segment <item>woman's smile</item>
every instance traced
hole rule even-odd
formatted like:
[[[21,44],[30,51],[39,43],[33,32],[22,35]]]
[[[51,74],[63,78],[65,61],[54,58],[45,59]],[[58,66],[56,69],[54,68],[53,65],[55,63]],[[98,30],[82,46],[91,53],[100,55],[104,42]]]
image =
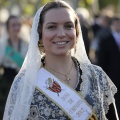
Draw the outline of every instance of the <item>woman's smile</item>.
[[[70,41],[60,41],[56,42],[52,42],[55,44],[58,45],[65,45]]]

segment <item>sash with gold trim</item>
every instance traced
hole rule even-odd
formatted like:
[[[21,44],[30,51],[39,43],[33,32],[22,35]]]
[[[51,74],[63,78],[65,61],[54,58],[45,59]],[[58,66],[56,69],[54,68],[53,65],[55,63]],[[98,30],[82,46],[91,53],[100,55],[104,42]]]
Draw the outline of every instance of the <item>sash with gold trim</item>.
[[[24,60],[24,58],[15,50],[10,46],[8,46],[10,45],[6,46],[5,53],[6,56],[11,60],[15,62],[18,67],[21,67]]]
[[[71,120],[97,120],[97,118],[93,111],[91,107],[82,96],[66,84],[61,81],[56,77],[44,68],[40,68],[39,72],[38,70],[38,75],[37,86],[43,94],[44,94],[49,98],[53,101],[52,102],[59,106],[65,113],[67,115],[68,115]]]

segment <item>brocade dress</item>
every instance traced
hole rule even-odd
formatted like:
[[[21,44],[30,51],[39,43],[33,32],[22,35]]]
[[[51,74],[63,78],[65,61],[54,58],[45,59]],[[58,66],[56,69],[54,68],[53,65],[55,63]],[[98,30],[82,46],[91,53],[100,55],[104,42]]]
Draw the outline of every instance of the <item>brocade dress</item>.
[[[112,107],[110,107],[111,110],[114,111],[114,109],[112,101],[114,97],[113,97],[117,90],[116,88],[109,78],[103,71],[100,67],[93,65],[89,65],[78,62],[76,58],[73,58],[73,60],[76,66],[78,73],[78,82],[75,89],[78,93],[81,93],[84,98],[94,110],[95,111],[98,118],[98,120],[107,120],[107,118],[109,118],[108,120],[110,120],[108,110],[109,110],[109,106],[112,102]],[[64,111],[51,100],[45,95],[42,93],[38,87],[37,86],[34,92],[31,104],[29,115],[27,120],[70,120],[69,116],[66,115]],[[116,119],[115,112],[113,112],[113,118],[111,118],[111,120]],[[95,78],[96,74],[99,75],[99,78]],[[107,117],[106,119],[106,115],[107,113]],[[53,97],[54,99],[54,96]]]

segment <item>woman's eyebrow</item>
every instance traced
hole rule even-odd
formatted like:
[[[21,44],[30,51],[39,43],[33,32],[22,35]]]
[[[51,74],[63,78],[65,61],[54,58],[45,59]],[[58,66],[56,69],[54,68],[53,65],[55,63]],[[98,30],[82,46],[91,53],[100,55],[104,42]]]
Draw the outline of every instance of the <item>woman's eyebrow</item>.
[[[53,24],[58,24],[55,22],[50,22],[46,23],[46,25]]]
[[[53,24],[58,24],[55,22],[50,22],[46,23],[46,25]],[[73,22],[71,21],[67,21],[66,23],[65,21],[65,24],[68,23],[66,24],[71,23],[73,24]]]

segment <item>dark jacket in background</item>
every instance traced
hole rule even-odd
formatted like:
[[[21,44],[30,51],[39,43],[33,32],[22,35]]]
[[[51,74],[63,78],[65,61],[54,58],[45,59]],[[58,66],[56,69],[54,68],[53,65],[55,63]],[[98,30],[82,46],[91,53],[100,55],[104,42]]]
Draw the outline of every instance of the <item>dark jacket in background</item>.
[[[120,49],[119,49],[117,44],[112,34],[109,34],[107,37],[100,41],[99,46],[98,55],[97,53],[98,61],[98,65],[102,67],[103,69],[108,75],[114,83],[118,89],[118,93],[115,96],[116,101],[116,105],[119,116],[120,118]]]

